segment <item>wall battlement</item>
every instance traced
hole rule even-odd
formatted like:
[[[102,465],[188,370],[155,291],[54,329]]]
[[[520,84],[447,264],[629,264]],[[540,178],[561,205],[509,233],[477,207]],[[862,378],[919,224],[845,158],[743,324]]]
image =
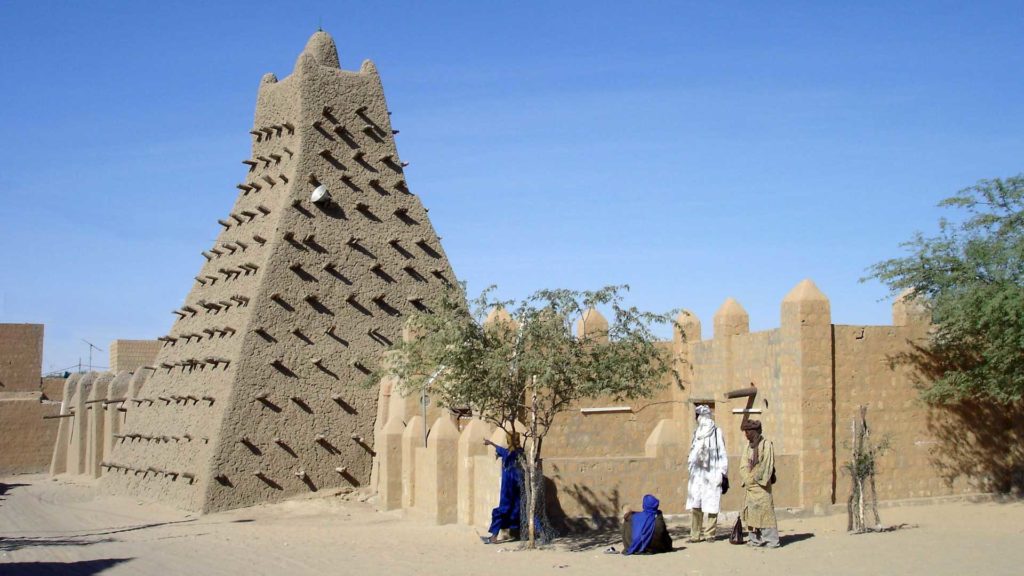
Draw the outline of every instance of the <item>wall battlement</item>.
[[[989,491],[1005,486],[1022,468],[1023,462],[997,445],[1020,445],[1021,435],[1010,423],[1021,407],[994,410],[976,405],[949,409],[926,406],[919,400],[916,386],[925,376],[918,367],[901,361],[905,352],[924,342],[929,329],[927,312],[912,302],[897,301],[893,306],[893,326],[849,326],[832,324],[829,299],[808,279],[797,284],[780,302],[780,327],[750,333],[748,317],[739,302],[728,298],[713,318],[713,337],[701,339],[701,320],[688,311],[680,314],[673,341],[661,344],[672,352],[683,383],[682,388],[667,386],[650,399],[591,413],[585,408],[610,408],[609,399],[592,399],[559,416],[545,442],[545,471],[549,512],[556,522],[607,521],[625,504],[638,505],[644,493],[657,494],[666,513],[683,513],[687,478],[686,460],[692,428],[694,403],[711,404],[725,436],[732,478],[738,478],[737,460],[745,440],[738,428],[744,413],[763,422],[765,436],[774,443],[779,481],[775,488],[775,505],[821,513],[847,501],[850,481],[843,473],[842,464],[849,459],[846,439],[860,404],[869,406],[868,416],[875,438],[889,438],[893,448],[879,459],[878,497],[886,500]],[[438,523],[460,522],[486,528],[491,508],[497,503],[500,473],[492,454],[478,445],[492,428],[479,420],[464,424],[454,467],[444,472],[436,467],[448,458],[422,447],[423,431],[407,429],[401,416],[388,420],[377,442],[388,461],[378,478],[383,509],[405,508]],[[954,434],[962,428],[962,418],[985,412],[993,423],[991,427],[975,422],[971,438]],[[759,391],[749,406],[745,398],[728,400],[725,392],[753,385]],[[742,490],[735,489],[723,498],[723,510],[738,510],[742,505]],[[455,518],[434,512],[440,505],[429,499],[452,499],[458,512]],[[456,494],[439,494],[434,478],[446,475],[457,488]],[[599,325],[604,320],[590,312],[585,325]],[[504,441],[499,432],[491,439]]]

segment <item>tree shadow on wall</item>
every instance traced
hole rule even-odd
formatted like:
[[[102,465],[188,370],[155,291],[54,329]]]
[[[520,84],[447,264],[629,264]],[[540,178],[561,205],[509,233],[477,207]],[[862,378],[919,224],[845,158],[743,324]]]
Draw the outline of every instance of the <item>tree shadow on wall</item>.
[[[1024,417],[1024,402],[1004,404],[981,400],[962,400],[942,404],[928,403],[927,428],[935,442],[930,451],[930,461],[948,486],[952,487],[957,480],[963,480],[978,491],[1024,495],[1024,427],[1020,423]],[[910,342],[910,351],[888,357],[891,368],[905,367],[910,369],[910,379],[917,389],[924,391],[939,377],[970,362],[969,354],[953,355],[938,352],[928,346]]]
[[[561,503],[556,483],[550,478],[544,477],[544,493],[546,500],[546,508],[547,518],[553,530],[558,534],[560,543],[572,551],[583,551],[617,545],[622,540],[618,530],[617,513],[608,518],[600,515],[605,507],[597,503],[587,509],[597,514],[604,527],[596,527],[593,521],[587,518],[571,518],[567,516]],[[577,485],[568,490],[581,491]],[[615,496],[617,502],[617,490]]]
[[[1020,424],[1024,415],[1024,405],[999,405],[974,401],[963,401],[956,404],[932,407],[928,414],[928,429],[938,443],[931,449],[931,461],[947,484],[951,487],[955,481],[962,478],[981,491],[1002,493],[1024,496],[1024,427]]]
[[[563,487],[563,493],[559,493],[556,483],[551,478],[545,478],[546,509],[551,526],[561,535],[563,540],[571,549],[580,550],[613,544],[620,538],[618,533],[619,523],[620,494],[618,488],[607,492],[598,493],[586,486],[575,484],[570,487]],[[587,514],[583,517],[571,517],[567,516],[561,503],[561,497],[570,497],[575,503],[577,508],[583,509]]]
[[[559,502],[556,485],[552,480],[546,478],[547,511],[550,522],[560,535],[559,542],[571,552],[582,552],[594,550],[602,550],[612,546],[621,549],[623,543],[620,500],[618,489],[605,494],[599,495],[588,488],[576,485],[566,490],[574,500],[589,512],[590,516],[582,518],[568,518]],[[669,533],[673,540],[673,552],[685,549],[684,540],[689,534],[689,528],[682,526],[668,526]]]
[[[111,558],[107,559],[89,560],[67,562],[18,562],[2,564],[4,575],[17,576],[85,576],[101,573],[119,564],[132,560],[132,558]]]
[[[567,517],[558,497],[557,487],[553,480],[545,476],[543,479],[544,486],[545,510],[548,521],[553,529],[559,534],[564,534],[570,530],[567,521]]]

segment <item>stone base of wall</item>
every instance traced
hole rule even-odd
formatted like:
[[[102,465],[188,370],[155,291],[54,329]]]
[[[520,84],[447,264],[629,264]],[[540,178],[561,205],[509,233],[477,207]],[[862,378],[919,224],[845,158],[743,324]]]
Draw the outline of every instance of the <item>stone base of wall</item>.
[[[57,415],[60,410],[60,403],[44,402],[40,393],[0,393],[0,465],[0,474],[17,474],[46,472],[49,468],[59,423],[59,419],[46,419],[42,417]]]

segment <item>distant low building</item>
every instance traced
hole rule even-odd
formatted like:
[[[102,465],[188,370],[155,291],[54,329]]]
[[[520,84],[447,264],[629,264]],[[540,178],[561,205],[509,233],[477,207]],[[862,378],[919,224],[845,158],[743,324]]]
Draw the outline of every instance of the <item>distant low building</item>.
[[[42,361],[44,328],[43,324],[0,324],[0,474],[36,473],[45,471],[49,465],[57,430],[57,419],[43,419],[58,414],[60,406],[59,402],[47,402],[42,391]]]
[[[136,368],[152,364],[160,350],[161,342],[157,340],[119,340],[112,341],[109,347],[110,361],[109,370],[115,374],[124,371],[133,372]]]

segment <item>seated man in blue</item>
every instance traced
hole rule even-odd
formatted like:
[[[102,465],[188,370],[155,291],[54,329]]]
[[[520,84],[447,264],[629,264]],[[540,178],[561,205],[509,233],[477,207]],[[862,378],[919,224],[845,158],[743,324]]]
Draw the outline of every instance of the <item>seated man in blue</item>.
[[[518,462],[518,458],[521,452],[515,436],[509,436],[509,448],[505,448],[487,439],[483,441],[485,445],[493,446],[496,451],[496,456],[502,460],[502,470],[499,505],[492,512],[492,522],[489,530],[490,536],[485,542],[496,544],[500,530],[507,529],[512,539],[519,539],[520,528],[522,471]]]
[[[659,507],[660,503],[658,499],[652,495],[648,494],[643,497],[643,512],[633,512],[627,509],[624,515],[622,531],[624,554],[648,554],[672,551],[672,542]]]

